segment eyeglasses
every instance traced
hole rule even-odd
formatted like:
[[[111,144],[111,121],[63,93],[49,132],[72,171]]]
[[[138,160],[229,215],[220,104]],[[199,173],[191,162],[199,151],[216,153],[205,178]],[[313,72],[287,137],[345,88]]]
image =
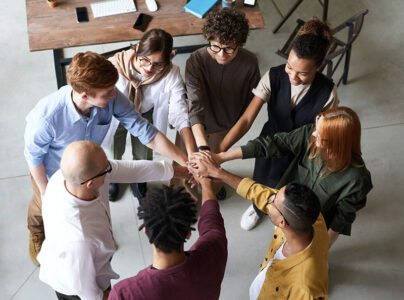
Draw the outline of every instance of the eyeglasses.
[[[143,58],[139,58],[140,65],[143,67],[148,67],[152,66],[156,71],[160,71],[168,64],[164,62],[154,63],[153,63],[146,57],[141,57]]]
[[[84,181],[80,183],[82,185],[91,180],[95,179],[104,175],[108,173],[111,173],[112,169],[112,167],[109,161],[108,162],[108,167],[103,171],[91,178]]]
[[[281,215],[285,220],[286,224],[289,224],[286,218],[283,214],[277,207],[274,202],[276,197],[277,193],[272,194],[268,199],[267,202],[270,206],[271,205],[276,208]]]
[[[217,53],[219,53],[222,49],[226,54],[231,55],[232,55],[238,47],[233,48],[228,46],[229,47],[220,47],[217,45],[211,44],[210,42],[209,47],[209,48],[212,52]]]

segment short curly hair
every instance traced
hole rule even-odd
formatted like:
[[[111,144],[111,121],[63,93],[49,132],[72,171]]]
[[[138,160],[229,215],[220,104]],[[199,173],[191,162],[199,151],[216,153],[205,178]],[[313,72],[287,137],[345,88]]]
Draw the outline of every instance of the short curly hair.
[[[80,52],[73,57],[66,75],[68,82],[77,93],[85,92],[90,95],[94,95],[94,89],[99,89],[108,88],[115,85],[119,77],[117,70],[111,62],[101,55],[93,52],[88,51],[84,53]]]
[[[205,39],[209,41],[217,39],[219,43],[224,44],[230,44],[232,43],[238,46],[242,45],[246,42],[249,31],[249,24],[243,12],[238,11],[233,8],[221,8],[223,9],[214,10],[209,13],[206,21],[202,28],[202,32]]]
[[[138,218],[144,222],[139,228],[139,230],[145,229],[150,242],[159,250],[165,253],[170,253],[173,251],[180,251],[190,230],[195,230],[190,226],[197,221],[196,214],[196,204],[189,194],[184,192],[184,187],[175,189],[164,185],[162,188],[156,188],[147,193],[146,197],[138,208]]]

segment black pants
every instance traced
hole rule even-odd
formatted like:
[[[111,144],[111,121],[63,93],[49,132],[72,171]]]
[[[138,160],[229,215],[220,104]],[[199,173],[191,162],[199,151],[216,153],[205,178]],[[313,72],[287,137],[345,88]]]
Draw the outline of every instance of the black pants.
[[[56,291],[55,290],[58,299],[61,300],[80,300],[80,297],[79,297],[75,295],[67,295],[60,293]]]

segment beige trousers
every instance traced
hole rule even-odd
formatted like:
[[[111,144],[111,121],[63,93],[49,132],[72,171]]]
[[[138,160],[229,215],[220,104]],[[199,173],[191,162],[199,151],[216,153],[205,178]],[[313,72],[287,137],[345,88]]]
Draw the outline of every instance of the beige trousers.
[[[28,224],[28,228],[33,234],[38,233],[44,233],[43,221],[42,216],[42,204],[41,195],[38,187],[32,175],[30,175],[31,182],[33,190],[33,194],[31,199],[29,203],[27,220]]]

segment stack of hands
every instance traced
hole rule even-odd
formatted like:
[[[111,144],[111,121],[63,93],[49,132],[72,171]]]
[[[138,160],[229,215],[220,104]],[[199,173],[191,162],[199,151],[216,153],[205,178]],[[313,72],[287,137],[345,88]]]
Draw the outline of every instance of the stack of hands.
[[[195,152],[190,155],[187,164],[187,175],[185,176],[187,180],[191,185],[192,188],[200,184],[200,180],[204,178],[209,178],[215,181],[220,181],[219,171],[221,170],[220,164],[223,162],[219,154],[208,151],[201,151],[199,152]]]

